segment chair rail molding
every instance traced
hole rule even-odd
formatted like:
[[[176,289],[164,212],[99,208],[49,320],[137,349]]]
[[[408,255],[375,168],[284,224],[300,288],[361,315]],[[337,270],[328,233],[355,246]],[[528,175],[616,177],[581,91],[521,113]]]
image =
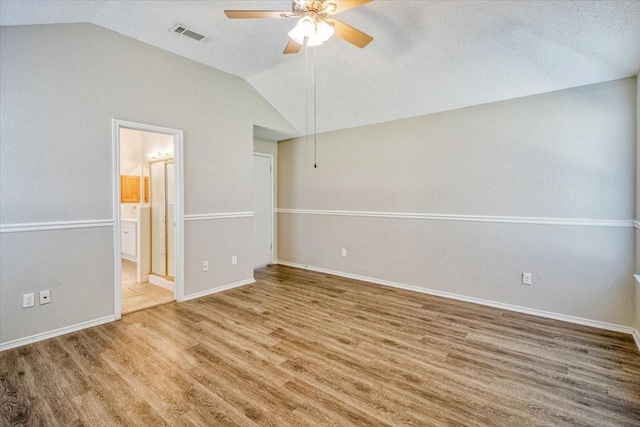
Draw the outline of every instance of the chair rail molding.
[[[252,217],[255,215],[254,212],[247,211],[249,212],[241,212],[219,213],[193,214],[183,216],[185,221],[191,221],[214,220],[221,219],[244,218]]]
[[[627,228],[640,227],[639,221],[630,220],[624,220],[594,219],[580,218],[558,218],[536,217],[493,216],[471,215],[443,214],[383,212],[357,211],[323,210],[289,209],[279,208],[275,210],[279,214],[313,215],[336,216],[363,217],[406,219],[449,221],[486,222],[497,223],[513,223],[530,224],[553,225],[576,226],[609,227],[616,227]]]
[[[82,220],[68,221],[46,222],[23,223],[13,224],[0,224],[0,233],[13,233],[20,232],[43,231],[90,228],[114,227],[114,219],[100,219],[98,220]]]

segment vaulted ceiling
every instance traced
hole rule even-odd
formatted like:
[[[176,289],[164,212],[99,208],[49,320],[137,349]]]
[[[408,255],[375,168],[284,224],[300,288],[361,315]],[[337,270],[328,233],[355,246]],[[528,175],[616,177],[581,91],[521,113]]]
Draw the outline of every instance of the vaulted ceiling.
[[[338,15],[339,19],[373,36],[374,40],[363,50],[334,37],[323,45],[295,55],[283,55],[282,51],[287,42],[287,33],[296,23],[291,20],[230,20],[222,13],[226,9],[260,9],[291,10],[291,1],[126,1],[0,0],[0,25],[14,25],[89,22],[244,78],[303,133],[308,125],[305,119],[305,84],[312,100],[313,79],[308,78],[313,69],[317,70],[317,131],[322,132],[376,123],[617,79],[636,75],[640,66],[640,1],[375,1]],[[210,43],[200,43],[172,33],[168,29],[179,23],[211,38]],[[309,117],[315,112],[311,105]]]

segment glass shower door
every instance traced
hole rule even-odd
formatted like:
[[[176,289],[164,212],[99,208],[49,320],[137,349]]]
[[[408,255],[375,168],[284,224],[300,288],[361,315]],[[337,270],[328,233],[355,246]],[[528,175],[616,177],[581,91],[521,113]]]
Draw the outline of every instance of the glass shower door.
[[[150,187],[151,217],[151,273],[161,276],[166,276],[166,209],[165,162],[150,163],[150,179],[151,183]]]
[[[166,275],[170,277],[175,277],[175,178],[174,163],[166,163],[165,173],[166,175],[166,214],[167,219],[166,226],[166,235],[167,241],[166,248],[167,252],[166,261]]]
[[[175,274],[175,169],[172,159],[150,163],[151,224],[151,273],[160,276],[174,278]]]

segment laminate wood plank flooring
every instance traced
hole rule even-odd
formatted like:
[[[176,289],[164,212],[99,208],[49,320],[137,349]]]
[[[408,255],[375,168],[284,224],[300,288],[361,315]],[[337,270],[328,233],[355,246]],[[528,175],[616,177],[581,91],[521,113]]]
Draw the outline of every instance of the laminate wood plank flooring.
[[[256,283],[187,302],[168,304],[130,314],[119,321],[0,353],[0,425],[142,426],[146,425],[299,426],[524,426],[640,426],[640,353],[630,335],[561,322],[284,266],[270,266],[256,271]]]

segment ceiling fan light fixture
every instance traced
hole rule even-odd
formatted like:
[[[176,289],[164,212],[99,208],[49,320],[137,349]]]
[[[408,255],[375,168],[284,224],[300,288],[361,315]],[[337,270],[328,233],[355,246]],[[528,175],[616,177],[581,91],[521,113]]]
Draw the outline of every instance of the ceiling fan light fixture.
[[[330,24],[324,21],[321,21],[317,23],[316,28],[316,33],[315,33],[319,39],[323,42],[324,42],[330,39],[334,33],[334,27]]]
[[[323,41],[321,40],[317,37],[312,36],[312,37],[307,38],[307,46],[309,47],[313,47],[318,46],[323,44]]]
[[[302,46],[318,46],[330,39],[333,35],[359,48],[364,48],[373,40],[371,36],[333,17],[335,15],[371,2],[371,0],[292,0],[291,12],[275,10],[224,10],[225,15],[231,19],[297,19],[296,25],[288,34],[289,40],[282,54],[294,54],[299,52]]]
[[[297,43],[304,46],[306,38],[306,45],[310,47],[321,45],[333,35],[334,31],[334,27],[327,22],[321,21],[316,23],[311,17],[305,16],[299,20],[295,27],[288,33],[289,37]]]
[[[334,3],[329,3],[324,6],[323,12],[328,13],[335,13],[337,9],[337,5]]]
[[[299,20],[294,28],[288,33],[289,37],[295,41],[300,44],[304,44],[304,39],[310,36],[316,32],[315,24],[311,18],[305,16]]]
[[[288,36],[297,43],[301,45],[305,44],[304,43],[304,37],[300,32],[296,31],[297,25],[295,28],[288,33]]]

